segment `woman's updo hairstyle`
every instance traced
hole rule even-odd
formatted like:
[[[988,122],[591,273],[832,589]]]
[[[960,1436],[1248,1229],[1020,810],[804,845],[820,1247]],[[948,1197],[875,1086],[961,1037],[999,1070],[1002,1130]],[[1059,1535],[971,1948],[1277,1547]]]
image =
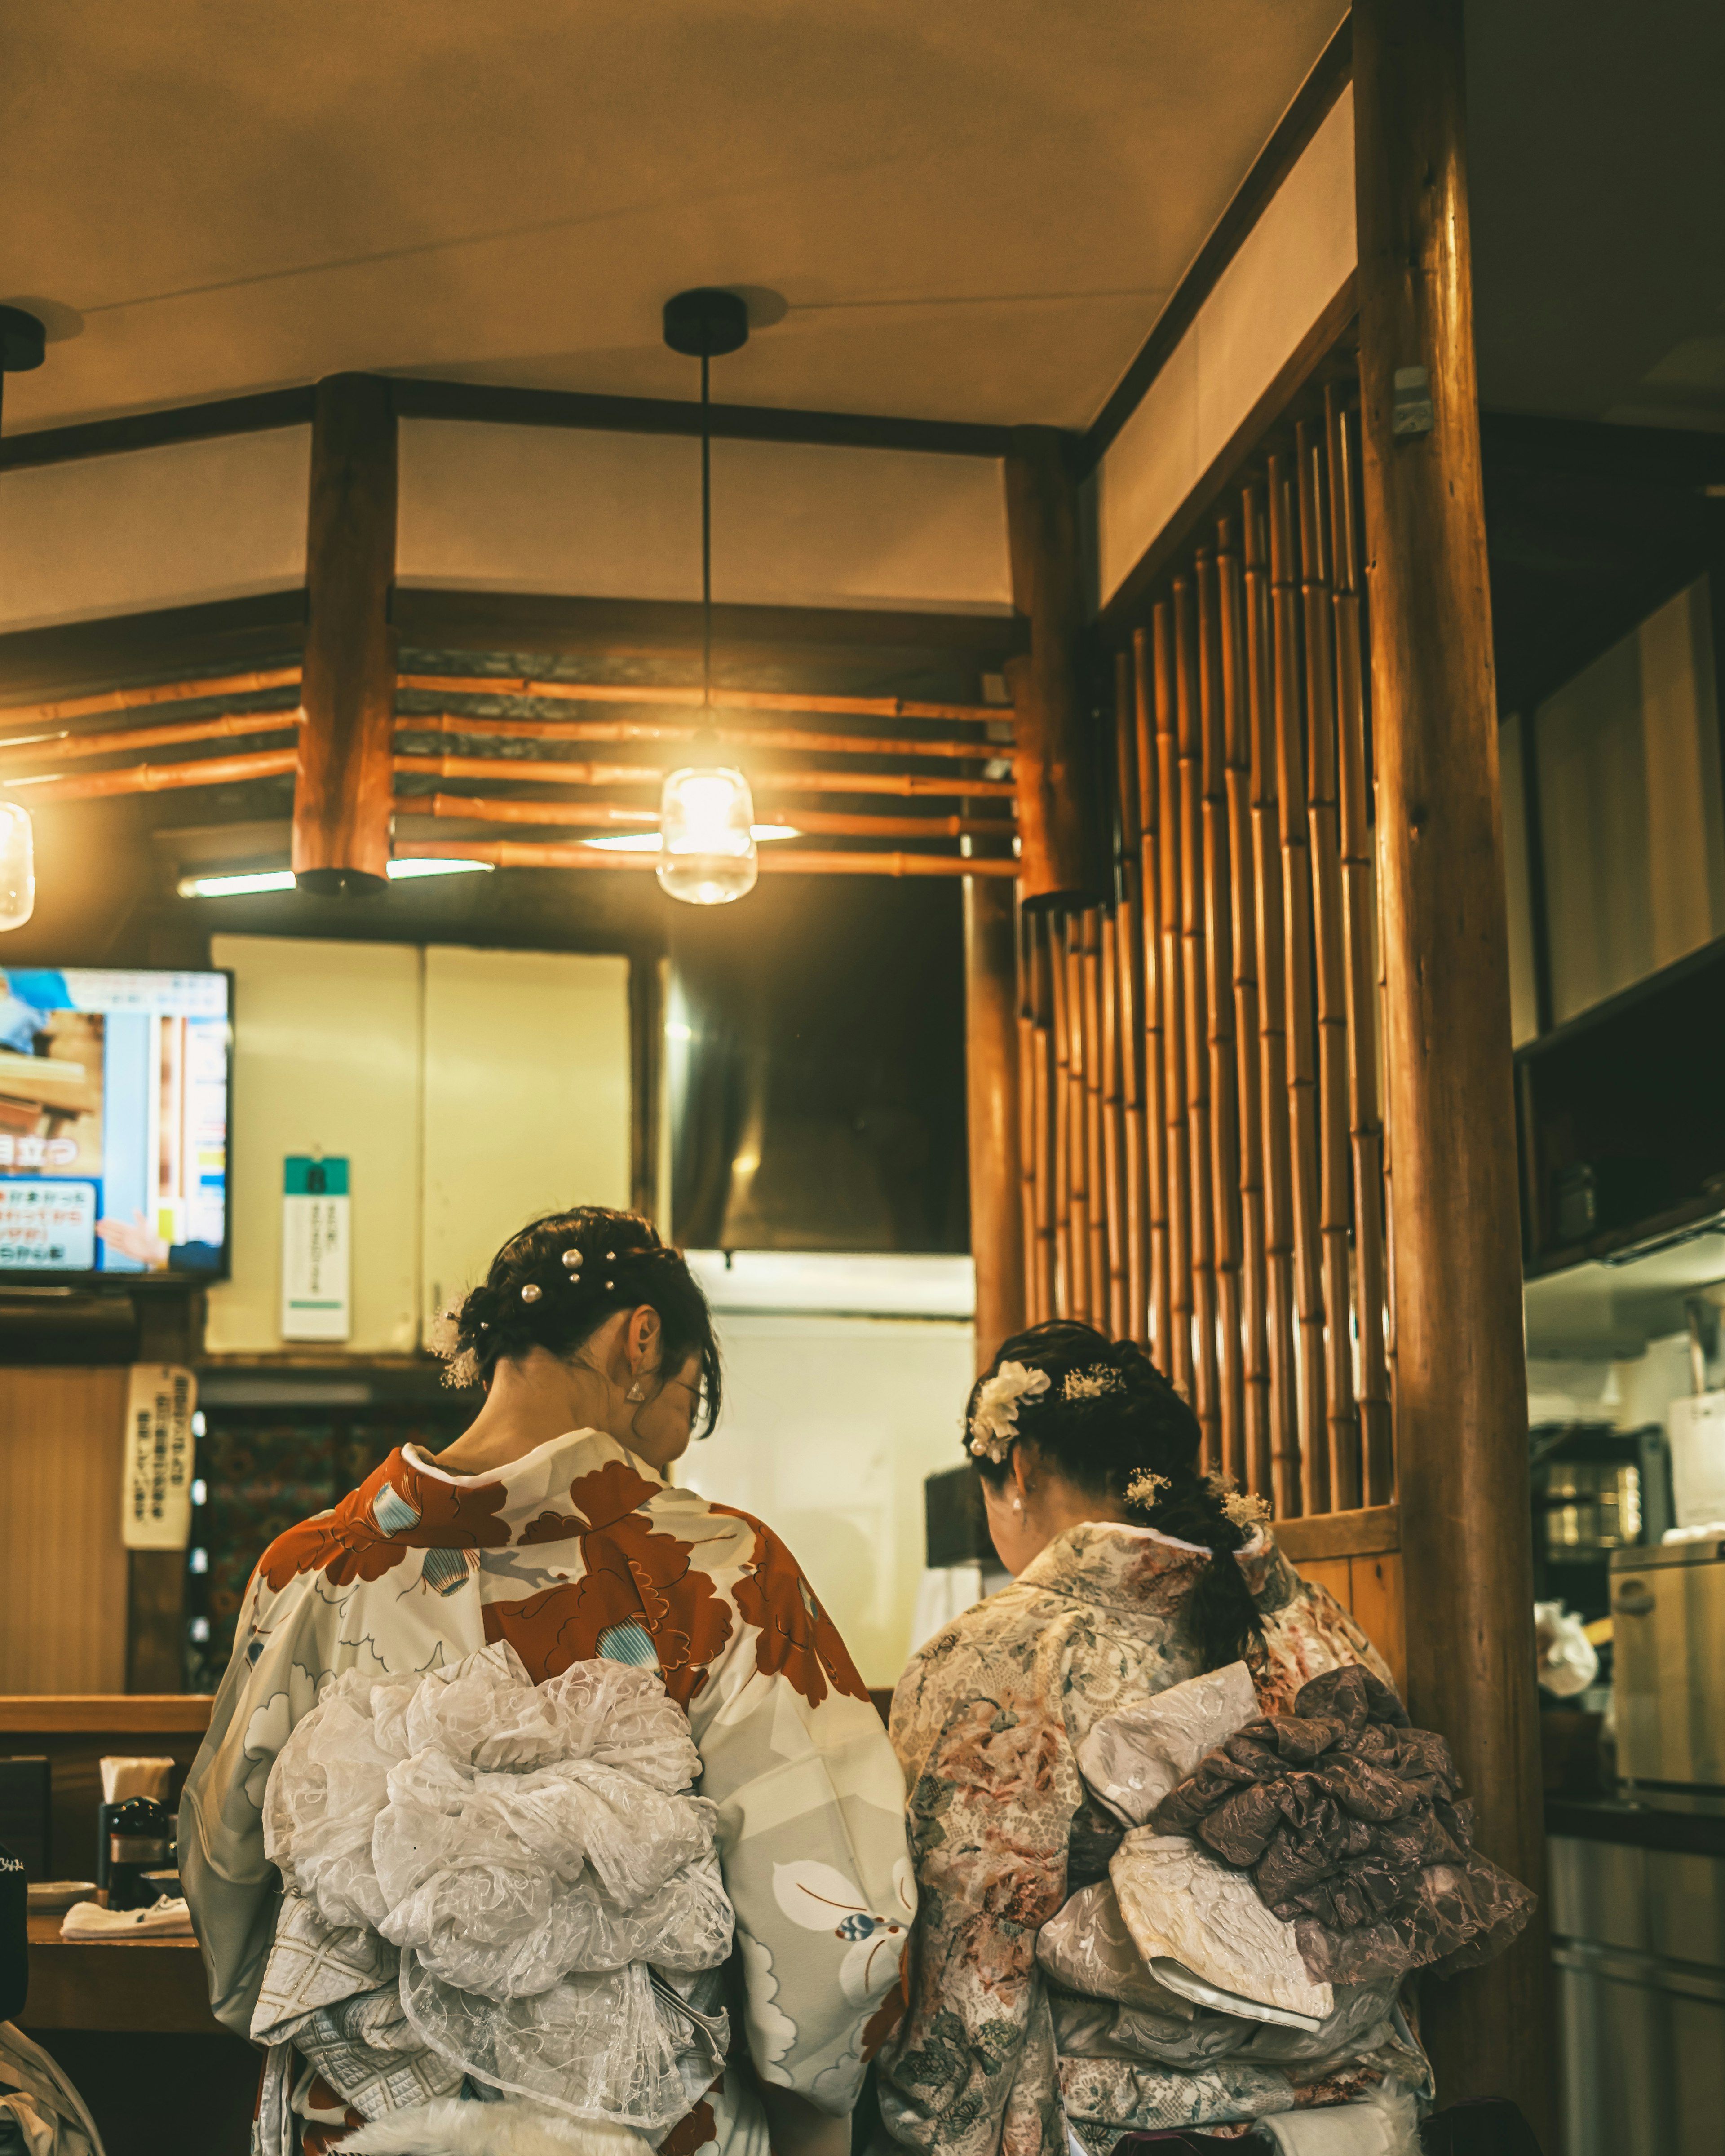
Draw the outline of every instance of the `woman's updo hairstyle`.
[[[1087,1324],[1057,1319],[1033,1327],[1005,1342],[969,1395],[965,1418],[966,1445],[979,1475],[998,1491],[1009,1477],[1012,1444],[1028,1440],[1044,1464],[1091,1500],[1109,1502],[1126,1519],[1213,1553],[1194,1591],[1189,1610],[1208,1670],[1262,1651],[1263,1625],[1234,1553],[1253,1540],[1258,1531],[1257,1507],[1201,1471],[1201,1429],[1189,1404],[1135,1342],[1110,1340]]]
[[[653,1226],[638,1215],[599,1208],[583,1208],[542,1217],[511,1239],[494,1257],[485,1280],[444,1318],[439,1349],[448,1358],[444,1382],[458,1388],[488,1383],[499,1360],[522,1358],[538,1347],[562,1360],[570,1360],[610,1316],[649,1306],[660,1318],[659,1381],[676,1376],[692,1353],[700,1356],[702,1436],[711,1431],[721,1408],[721,1367],[706,1300],[681,1255],[663,1243]]]

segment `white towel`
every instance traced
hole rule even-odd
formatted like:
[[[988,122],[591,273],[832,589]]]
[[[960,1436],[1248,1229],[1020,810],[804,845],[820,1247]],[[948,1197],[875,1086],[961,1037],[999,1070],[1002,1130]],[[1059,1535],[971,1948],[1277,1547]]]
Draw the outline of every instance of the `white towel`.
[[[193,1937],[193,1933],[186,1899],[162,1897],[147,1908],[112,1912],[91,1901],[76,1902],[66,1913],[61,1927],[61,1939],[74,1943],[110,1942],[117,1940]]]
[[[1418,2156],[1417,2110],[1412,2096],[1391,2079],[1366,2097],[1348,2103],[1276,2113],[1257,2120],[1258,2129],[1273,2138],[1276,2156]]]

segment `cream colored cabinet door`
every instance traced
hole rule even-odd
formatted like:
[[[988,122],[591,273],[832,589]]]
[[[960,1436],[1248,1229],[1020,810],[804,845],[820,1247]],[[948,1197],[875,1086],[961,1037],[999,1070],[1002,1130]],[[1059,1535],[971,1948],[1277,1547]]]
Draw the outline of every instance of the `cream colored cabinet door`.
[[[424,953],[424,1147],[421,1276],[423,1324],[481,1277],[498,1246],[539,1214],[583,1204],[623,1208],[629,1204],[631,1106],[629,962],[623,957],[429,947]]]
[[[233,1276],[209,1290],[206,1348],[211,1354],[280,1353],[284,1158],[320,1150],[349,1159],[352,1224],[352,1335],[335,1352],[356,1354],[410,1353],[417,1343],[421,1158],[421,952],[408,945],[219,935],[212,940],[213,963],[235,973],[232,1166]]]

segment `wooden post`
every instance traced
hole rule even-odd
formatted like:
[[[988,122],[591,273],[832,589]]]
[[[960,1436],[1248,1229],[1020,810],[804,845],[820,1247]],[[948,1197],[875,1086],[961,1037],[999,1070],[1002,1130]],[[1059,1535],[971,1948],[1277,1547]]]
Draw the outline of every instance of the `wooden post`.
[[[1475,1806],[1479,1847],[1538,1890],[1542,1884],[1542,1802],[1533,1658],[1527,1429],[1501,804],[1473,337],[1461,0],[1360,0],[1353,19],[1365,531],[1385,958],[1389,1117],[1394,1149],[1396,1447],[1407,1601],[1409,1708],[1416,1722],[1445,1732]],[[1517,2100],[1547,2147],[1549,2057],[1546,1928],[1538,1920],[1508,1953],[1481,1971],[1422,1988],[1422,2027],[1436,2065],[1440,2102],[1497,2095]],[[1418,367],[1429,377],[1430,414],[1409,409],[1395,432],[1396,375]]]
[[[1006,466],[1006,509],[1014,607],[1030,624],[1030,651],[1009,661],[1006,670],[1014,700],[1022,903],[1031,908],[1089,905],[1105,894],[1091,736],[1081,686],[1085,606],[1076,492],[1060,431],[1046,426],[1014,429]]]
[[[1017,921],[1013,887],[1006,880],[967,875],[963,880],[968,1138],[971,1238],[976,1271],[976,1329],[978,1370],[985,1368],[1003,1341],[1024,1328],[1025,1322],[1025,1260],[1019,1152]]]
[[[390,855],[396,641],[390,619],[397,527],[397,426],[388,381],[359,373],[326,377],[316,387],[313,416],[306,567],[308,618],[303,670],[300,764],[293,817],[292,863],[297,879],[320,893],[382,890]]]

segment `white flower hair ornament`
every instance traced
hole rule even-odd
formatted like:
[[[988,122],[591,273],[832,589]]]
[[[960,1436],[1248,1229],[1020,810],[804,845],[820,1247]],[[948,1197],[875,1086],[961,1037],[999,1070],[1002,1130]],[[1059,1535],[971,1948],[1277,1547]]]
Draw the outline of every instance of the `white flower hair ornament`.
[[[1003,1464],[1016,1436],[1019,1404],[1048,1392],[1051,1381],[1047,1372],[1009,1361],[980,1386],[970,1421],[967,1447],[973,1455],[996,1465]]]

